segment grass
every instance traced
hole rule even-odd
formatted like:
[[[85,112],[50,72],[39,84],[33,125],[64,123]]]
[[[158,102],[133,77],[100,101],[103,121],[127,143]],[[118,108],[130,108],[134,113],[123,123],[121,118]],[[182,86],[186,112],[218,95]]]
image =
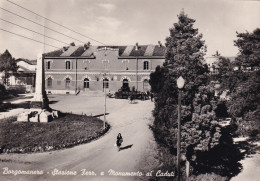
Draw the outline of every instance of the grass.
[[[109,128],[109,125],[106,125],[106,130],[102,129],[103,127],[103,123],[100,119],[83,115],[65,114],[63,112],[62,116],[48,123],[19,122],[16,121],[17,117],[11,117],[0,120],[0,152],[9,153],[21,153],[40,152],[54,150],[71,147],[80,144],[89,142],[99,137],[107,132]]]

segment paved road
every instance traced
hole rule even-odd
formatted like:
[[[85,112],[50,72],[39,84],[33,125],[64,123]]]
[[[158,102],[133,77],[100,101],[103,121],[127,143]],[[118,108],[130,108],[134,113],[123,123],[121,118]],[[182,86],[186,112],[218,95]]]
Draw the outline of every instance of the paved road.
[[[112,128],[106,135],[99,139],[88,144],[78,146],[68,149],[43,153],[29,154],[13,154],[9,155],[5,154],[0,155],[0,168],[8,167],[9,169],[16,170],[43,170],[44,174],[39,176],[35,175],[21,175],[17,176],[11,175],[3,175],[3,169],[0,173],[0,180],[76,180],[95,180],[99,181],[106,180],[135,180],[140,177],[136,177],[108,176],[109,169],[120,172],[135,172],[140,171],[140,163],[147,154],[153,154],[147,148],[153,139],[152,131],[147,127],[151,120],[151,112],[154,106],[150,101],[139,101],[135,104],[129,104],[127,100],[107,99],[107,108],[109,115],[106,117]],[[104,98],[100,97],[93,98],[84,96],[65,96],[54,96],[49,99],[54,102],[51,107],[64,111],[69,111],[88,114],[99,114],[103,112],[104,106]],[[116,140],[116,136],[120,132],[124,139],[122,147],[132,145],[132,147],[118,152],[117,147],[114,146]],[[53,176],[52,173],[56,169],[66,171],[77,171],[77,176]],[[93,171],[98,176],[81,176],[83,168],[87,171]],[[101,172],[104,172],[104,176],[100,176]]]

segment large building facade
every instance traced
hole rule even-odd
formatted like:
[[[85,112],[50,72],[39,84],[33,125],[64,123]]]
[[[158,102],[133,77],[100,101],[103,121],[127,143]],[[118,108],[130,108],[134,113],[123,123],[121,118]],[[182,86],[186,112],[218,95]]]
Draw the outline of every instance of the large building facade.
[[[156,66],[163,64],[165,58],[164,54],[166,48],[159,43],[158,45],[140,45],[136,44],[135,46],[93,46],[89,44],[85,44],[84,46],[76,46],[72,44],[68,47],[64,47],[58,50],[44,54],[43,58],[45,66],[45,82],[46,92],[50,94],[73,94],[78,92],[97,91],[97,90],[102,91],[106,88],[109,92],[114,92],[123,87],[135,88],[135,90],[142,91],[150,90],[149,79],[151,72],[155,71]]]

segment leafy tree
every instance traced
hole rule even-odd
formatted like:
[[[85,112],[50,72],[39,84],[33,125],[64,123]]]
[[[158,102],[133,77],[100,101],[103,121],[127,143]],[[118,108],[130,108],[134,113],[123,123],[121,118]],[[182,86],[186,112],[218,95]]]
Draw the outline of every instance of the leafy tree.
[[[253,112],[258,109],[259,102],[260,93],[259,95],[260,85],[260,73],[259,69],[260,57],[260,29],[258,28],[251,33],[248,32],[244,33],[237,33],[238,38],[235,42],[235,44],[239,49],[239,55],[236,57],[235,64],[239,66],[248,67],[252,67],[257,68],[249,72],[241,71],[242,70],[234,71],[233,76],[238,75],[239,81],[237,81],[234,89],[231,89],[231,99],[229,102],[229,110],[230,114],[234,117],[243,117],[249,112]]]
[[[155,92],[155,107],[153,114],[155,118],[154,125],[154,133],[157,140],[162,144],[170,149],[173,155],[175,152],[177,133],[177,107],[178,89],[175,82],[180,75],[186,80],[183,90],[182,103],[182,110],[181,114],[182,118],[182,151],[186,156],[189,161],[196,152],[197,151],[207,151],[216,146],[221,135],[220,130],[215,119],[216,102],[213,98],[214,94],[211,90],[208,84],[208,68],[203,57],[204,57],[206,50],[205,42],[202,39],[202,34],[199,34],[197,29],[193,27],[195,20],[190,18],[182,11],[178,16],[178,23],[174,23],[173,27],[170,30],[170,36],[166,38],[166,49],[165,62],[162,67],[157,67],[154,73],[151,73],[150,78],[151,89],[154,94]]]
[[[4,72],[4,78],[3,76],[4,82],[5,85],[7,82],[7,80],[12,72],[15,72],[17,69],[17,65],[15,60],[9,52],[7,49],[0,57],[0,72]]]
[[[239,54],[236,59],[237,60],[236,63],[240,68],[241,66],[248,67],[258,67],[259,69],[260,55],[260,48],[259,50],[260,44],[260,29],[258,28],[254,30],[253,33],[245,32],[247,33],[238,33],[237,31],[237,35],[238,39],[236,40],[235,41],[235,46],[237,46],[239,50]]]
[[[237,33],[238,38],[235,42],[235,44],[239,49],[239,54],[236,58],[234,64],[238,66],[239,70],[231,72],[231,77],[233,82],[232,86],[228,85],[231,99],[227,102],[229,114],[234,118],[236,118],[238,127],[238,133],[245,135],[252,135],[256,136],[259,132],[260,128],[259,120],[260,110],[259,104],[260,96],[260,72],[259,68],[260,56],[260,52],[259,48],[260,44],[260,29],[258,28],[251,33],[247,32],[245,33]],[[248,67],[250,71],[245,71]]]
[[[259,77],[260,75],[260,71],[257,71],[245,74],[244,79],[240,80],[240,83],[239,83],[231,94],[231,98],[229,102],[229,113],[234,117],[242,117],[251,111],[254,111],[259,108],[260,92],[259,94],[260,86],[260,81]]]

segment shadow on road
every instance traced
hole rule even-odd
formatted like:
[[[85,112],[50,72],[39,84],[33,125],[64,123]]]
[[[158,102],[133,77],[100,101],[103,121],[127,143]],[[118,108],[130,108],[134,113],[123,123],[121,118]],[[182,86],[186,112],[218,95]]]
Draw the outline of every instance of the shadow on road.
[[[60,101],[49,101],[49,104],[54,104]]]
[[[132,101],[134,102],[129,102],[129,104],[138,104],[138,102],[136,101]]]
[[[130,145],[123,147],[120,148],[120,151],[123,150],[131,148],[133,145],[132,143],[131,145]]]
[[[30,101],[25,101],[25,102],[13,104],[9,102],[5,103],[2,103],[0,106],[0,112],[7,112],[12,109],[20,108],[29,109],[30,107]]]
[[[103,114],[100,114],[92,116],[93,117],[100,117],[105,115]],[[109,115],[109,113],[104,114],[107,115]]]

